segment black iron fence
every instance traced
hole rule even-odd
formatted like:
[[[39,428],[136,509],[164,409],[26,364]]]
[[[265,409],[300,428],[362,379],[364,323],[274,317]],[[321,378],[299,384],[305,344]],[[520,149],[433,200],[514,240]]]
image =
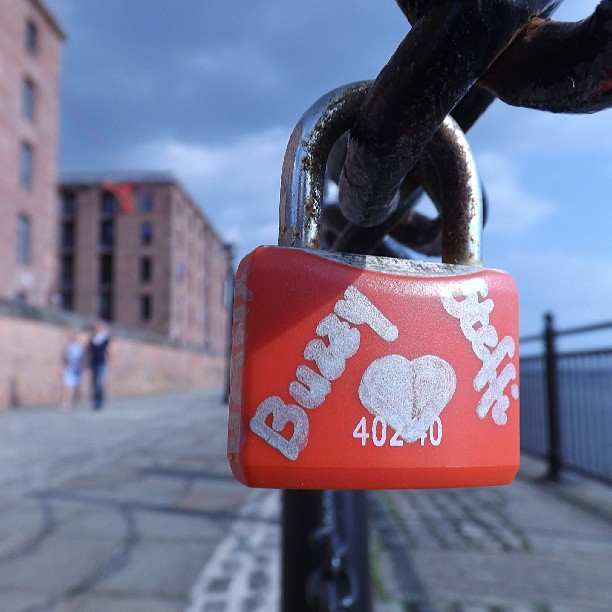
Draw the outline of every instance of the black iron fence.
[[[561,330],[555,330],[552,315],[546,314],[544,334],[522,338],[521,344],[538,341],[544,342],[544,351],[542,355],[521,358],[521,450],[549,459],[550,477],[557,479],[561,469],[570,469],[612,483],[612,348],[577,352],[562,352],[557,350],[557,337],[612,329],[612,322]]]

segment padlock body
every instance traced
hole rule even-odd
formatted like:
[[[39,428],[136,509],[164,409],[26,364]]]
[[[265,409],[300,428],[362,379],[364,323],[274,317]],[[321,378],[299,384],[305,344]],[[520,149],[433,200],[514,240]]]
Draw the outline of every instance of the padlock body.
[[[248,486],[276,488],[353,489],[462,487],[507,484],[513,480],[519,465],[519,390],[518,299],[515,281],[505,272],[468,266],[457,266],[276,247],[260,247],[244,258],[238,268],[235,287],[228,443],[228,457],[234,477]]]

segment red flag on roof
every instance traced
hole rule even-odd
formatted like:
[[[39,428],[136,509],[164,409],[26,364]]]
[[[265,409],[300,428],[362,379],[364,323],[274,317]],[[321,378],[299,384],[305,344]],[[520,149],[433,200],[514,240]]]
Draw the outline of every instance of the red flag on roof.
[[[109,181],[102,182],[102,188],[110,192],[115,197],[124,213],[129,214],[133,212],[133,195],[134,185],[130,183],[117,183]]]

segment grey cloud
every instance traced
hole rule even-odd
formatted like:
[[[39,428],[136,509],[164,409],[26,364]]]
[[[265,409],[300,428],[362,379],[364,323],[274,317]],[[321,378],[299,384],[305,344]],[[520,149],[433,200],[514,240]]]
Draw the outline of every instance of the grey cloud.
[[[50,3],[69,35],[65,50],[64,103],[61,166],[96,165],[131,143],[164,136],[218,143],[274,126],[293,124],[307,105],[326,90],[348,81],[376,76],[407,30],[407,23],[393,2],[310,1],[306,3],[286,0],[204,2],[200,0],[128,2],[120,0],[54,0]],[[92,129],[106,143],[104,152],[91,145]],[[89,125],[85,128],[75,108],[87,117]]]
[[[305,108],[326,91],[344,83],[377,75],[407,31],[407,23],[392,0],[47,0],[68,32],[63,71],[64,96],[60,156],[62,170],[173,169],[227,240],[235,241],[241,254],[258,244],[275,241],[281,160],[288,135]],[[585,117],[553,116],[505,106],[497,102],[468,135],[477,157],[483,156],[483,173],[491,188],[492,231],[484,234],[487,265],[508,264],[522,283],[523,322],[539,328],[539,312],[554,306],[561,316],[573,310],[563,305],[566,294],[555,297],[554,286],[571,287],[574,296],[590,290],[589,261],[601,260],[598,277],[610,276],[609,241],[606,222],[609,208],[610,143],[611,112]],[[585,17],[595,8],[596,0],[566,0],[557,15],[561,20]],[[549,270],[548,254],[566,248],[574,264],[558,258],[553,284],[542,294],[540,278]],[[576,323],[608,317],[609,290],[591,313],[578,312]],[[522,228],[509,239],[501,234],[512,228]]]

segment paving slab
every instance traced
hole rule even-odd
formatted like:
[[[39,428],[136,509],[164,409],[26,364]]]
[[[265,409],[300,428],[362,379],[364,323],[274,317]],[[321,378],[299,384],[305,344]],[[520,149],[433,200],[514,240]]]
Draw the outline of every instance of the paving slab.
[[[103,539],[94,539],[60,538],[47,538],[36,547],[0,564],[0,584],[2,588],[26,590],[31,589],[35,592],[43,592],[53,594],[61,594],[77,587],[97,571],[100,566],[110,560],[118,551],[119,543]]]
[[[129,529],[125,514],[118,509],[106,508],[101,509],[89,506],[70,519],[61,521],[56,527],[54,536],[59,538],[96,539],[106,539],[120,541],[128,535]]]
[[[187,598],[194,581],[194,577],[210,557],[214,546],[209,543],[181,541],[178,545],[174,542],[145,541],[134,546],[130,553],[130,561],[124,568],[103,580],[95,588],[96,593],[112,592],[126,594],[154,595],[168,597]]]
[[[3,588],[0,591],[0,609],[3,612],[27,612],[31,610],[42,609],[43,610],[50,597],[46,594],[33,592],[29,589],[23,590]]]
[[[185,608],[186,603],[181,597],[176,600],[170,599],[142,597],[126,597],[121,593],[114,595],[104,596],[90,595],[83,599],[77,597],[69,602],[57,603],[50,608],[48,608],[49,612],[182,612]]]
[[[135,517],[139,536],[146,540],[174,540],[179,547],[182,542],[219,542],[226,534],[230,520],[220,520],[217,516],[174,513],[164,513],[152,511],[137,511]]]

